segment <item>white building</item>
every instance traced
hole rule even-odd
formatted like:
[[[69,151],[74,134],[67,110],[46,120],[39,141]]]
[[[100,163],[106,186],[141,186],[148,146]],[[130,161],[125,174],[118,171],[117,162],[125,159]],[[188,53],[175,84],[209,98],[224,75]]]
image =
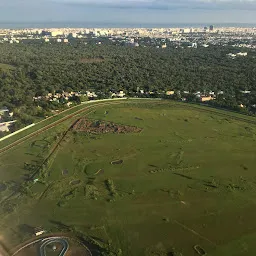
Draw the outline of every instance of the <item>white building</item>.
[[[63,35],[63,31],[57,30],[51,32],[52,37],[54,37],[58,36]]]
[[[119,91],[116,95],[118,96],[116,97],[121,97],[121,98],[125,96],[125,93],[123,91]]]
[[[250,94],[252,92],[247,90],[246,90],[244,91],[240,91],[241,93],[246,94]]]
[[[96,98],[97,96],[95,92],[93,92],[87,91],[86,94],[88,98]]]
[[[244,56],[244,57],[248,55],[248,53],[246,52],[240,52],[235,55],[237,56]]]

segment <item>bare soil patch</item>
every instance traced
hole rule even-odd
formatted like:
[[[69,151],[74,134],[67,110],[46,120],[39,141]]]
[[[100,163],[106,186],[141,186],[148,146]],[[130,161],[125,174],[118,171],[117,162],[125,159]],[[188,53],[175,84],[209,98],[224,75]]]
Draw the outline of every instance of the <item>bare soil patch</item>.
[[[125,125],[121,125],[110,122],[101,121],[97,120],[90,120],[85,118],[81,118],[73,127],[74,131],[85,132],[94,134],[113,133],[137,133],[142,131],[142,129],[137,127]]]

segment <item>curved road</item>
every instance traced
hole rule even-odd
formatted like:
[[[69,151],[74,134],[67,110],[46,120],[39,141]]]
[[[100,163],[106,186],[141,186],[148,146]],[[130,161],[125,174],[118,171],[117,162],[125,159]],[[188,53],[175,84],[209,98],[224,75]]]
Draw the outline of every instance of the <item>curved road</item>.
[[[102,106],[111,104],[121,104],[118,102],[110,102],[112,101],[104,103],[105,102],[100,103],[96,103],[90,106],[86,106],[86,107],[76,111],[52,123],[41,128],[36,131],[31,133],[32,134],[27,135],[20,139],[3,148],[0,149],[0,155],[5,152],[20,144],[33,137],[42,133],[43,132],[48,130],[58,125],[63,122],[76,116],[88,110],[96,108],[100,106]],[[62,114],[61,112],[60,114]]]
[[[41,245],[40,246],[40,256],[46,256],[46,247],[51,244],[55,243],[59,243],[62,244],[63,248],[59,254],[58,256],[65,256],[67,251],[68,251],[69,245],[67,241],[67,240],[64,239],[60,237],[50,237],[52,238],[47,238],[41,241],[44,243]]]
[[[94,104],[81,109],[74,112],[52,123],[41,128],[36,131],[29,134],[5,147],[0,149],[0,155],[5,152],[20,144],[33,137],[42,133],[43,132],[48,130],[67,120],[72,118],[88,110],[96,108],[100,106],[115,104],[120,104],[120,102],[116,102],[116,101],[125,100],[128,98],[122,98],[120,99],[115,99],[99,100],[95,102],[93,102]],[[186,107],[197,110],[197,111],[206,112],[217,115],[229,118],[240,121],[246,122],[252,124],[256,125],[256,120],[250,120],[242,117],[235,116],[231,114],[227,113],[214,111],[214,109],[207,109],[207,107],[203,108],[198,107],[191,104],[184,104]],[[134,98],[134,100],[151,100],[153,99],[141,98]],[[44,122],[44,120],[43,120],[36,124],[36,125],[40,123]],[[64,111],[59,114],[64,114],[62,113],[68,110],[66,110]],[[152,100],[156,100],[158,99],[154,99]]]

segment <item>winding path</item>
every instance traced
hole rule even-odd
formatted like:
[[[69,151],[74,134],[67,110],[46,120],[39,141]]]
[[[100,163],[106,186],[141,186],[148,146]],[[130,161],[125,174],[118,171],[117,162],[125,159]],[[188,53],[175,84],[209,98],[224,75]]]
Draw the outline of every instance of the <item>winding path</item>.
[[[41,241],[43,242],[40,246],[40,256],[47,256],[46,253],[46,247],[51,244],[55,243],[59,243],[62,244],[63,248],[59,254],[58,256],[65,256],[67,251],[68,251],[69,245],[69,244],[66,239],[59,237],[50,237],[52,238],[47,238]]]

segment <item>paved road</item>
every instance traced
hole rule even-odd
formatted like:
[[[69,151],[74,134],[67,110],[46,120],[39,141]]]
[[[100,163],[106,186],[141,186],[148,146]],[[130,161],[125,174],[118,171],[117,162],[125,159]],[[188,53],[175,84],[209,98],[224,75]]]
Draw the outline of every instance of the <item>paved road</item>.
[[[49,245],[58,243],[62,245],[63,247],[61,251],[58,256],[65,256],[68,250],[69,246],[69,244],[66,239],[59,237],[50,237],[52,238],[48,238],[41,241],[43,242],[40,246],[40,256],[47,256],[46,251],[46,247]]]

